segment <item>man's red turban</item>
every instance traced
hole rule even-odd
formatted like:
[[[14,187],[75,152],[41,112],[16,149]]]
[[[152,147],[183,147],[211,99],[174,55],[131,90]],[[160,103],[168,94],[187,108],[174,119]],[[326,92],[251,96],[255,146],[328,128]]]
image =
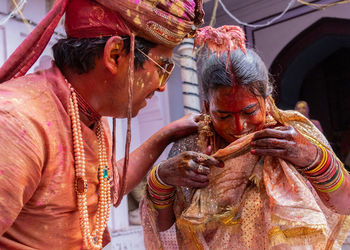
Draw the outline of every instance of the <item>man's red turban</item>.
[[[66,12],[66,21],[65,26],[68,37],[85,38],[119,35],[133,35],[142,37],[148,40],[171,48],[177,45],[187,36],[194,33],[197,27],[203,23],[203,17],[202,0],[95,0],[57,0],[54,6],[45,17],[29,35],[4,64],[0,69],[0,82],[4,81],[24,75],[35,62],[43,51],[51,37],[62,15]]]

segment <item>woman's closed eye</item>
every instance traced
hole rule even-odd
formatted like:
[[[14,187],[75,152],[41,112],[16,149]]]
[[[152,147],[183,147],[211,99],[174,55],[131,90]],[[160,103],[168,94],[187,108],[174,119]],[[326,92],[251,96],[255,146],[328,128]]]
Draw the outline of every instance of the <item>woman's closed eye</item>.
[[[244,114],[248,115],[251,116],[249,115],[253,115],[259,110],[257,108],[253,108],[255,109],[251,109],[244,111]]]

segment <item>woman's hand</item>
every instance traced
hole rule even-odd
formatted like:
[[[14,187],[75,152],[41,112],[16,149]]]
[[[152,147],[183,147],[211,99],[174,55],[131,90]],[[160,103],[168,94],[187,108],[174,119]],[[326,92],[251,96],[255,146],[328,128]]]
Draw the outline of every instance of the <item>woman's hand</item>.
[[[220,167],[224,167],[223,163],[208,155],[191,151],[187,151],[180,154],[165,161],[160,164],[158,172],[160,179],[167,184],[177,186],[181,186],[198,188],[202,188],[206,187],[209,183],[208,175],[210,172],[210,166]]]
[[[288,161],[301,168],[305,167],[313,163],[317,156],[317,147],[309,141],[291,126],[284,127],[280,127],[272,129],[265,129],[260,131],[256,133],[251,143],[252,147],[251,153],[257,155],[266,155],[281,158]]]
[[[162,129],[165,129],[170,135],[171,141],[175,141],[189,135],[194,133],[198,131],[198,126],[197,122],[198,122],[199,115],[191,114],[189,114],[169,124]]]

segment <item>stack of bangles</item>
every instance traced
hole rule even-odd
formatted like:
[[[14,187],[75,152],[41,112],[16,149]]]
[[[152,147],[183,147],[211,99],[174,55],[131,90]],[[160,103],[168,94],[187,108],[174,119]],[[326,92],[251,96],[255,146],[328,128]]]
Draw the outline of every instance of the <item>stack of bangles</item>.
[[[318,191],[327,193],[336,191],[341,185],[344,179],[344,174],[338,160],[327,150],[321,145],[317,145],[317,149],[318,151],[317,156],[315,162],[305,168],[299,170],[305,175],[315,188]],[[318,160],[321,153],[323,158],[319,164],[315,164]]]
[[[158,171],[160,164],[159,164],[155,166],[154,166],[147,178],[148,187],[147,188],[148,195],[153,204],[156,209],[163,209],[172,206],[175,196],[176,190],[174,186],[168,185],[163,182],[159,177],[158,175]]]

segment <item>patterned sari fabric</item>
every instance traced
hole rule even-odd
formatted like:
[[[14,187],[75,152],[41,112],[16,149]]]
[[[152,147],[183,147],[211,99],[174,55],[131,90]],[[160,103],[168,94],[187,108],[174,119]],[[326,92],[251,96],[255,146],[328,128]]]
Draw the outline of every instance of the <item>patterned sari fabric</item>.
[[[209,176],[210,182],[208,187],[196,190],[185,188],[178,188],[174,209],[176,220],[177,245],[172,248],[187,249],[339,249],[345,239],[350,226],[350,217],[334,213],[324,205],[311,185],[305,178],[296,171],[292,164],[281,159],[270,157],[258,157],[250,153],[250,143],[254,134],[250,134],[234,142],[225,148],[217,151],[213,156],[225,162],[225,168],[212,168]],[[328,142],[310,121],[296,112],[278,110],[270,98],[269,105],[270,122],[285,126],[291,125],[311,141],[320,143],[330,149]],[[145,242],[148,249],[168,249],[161,240],[155,222],[156,211],[153,207],[151,202],[145,198],[142,204],[142,216],[145,233]],[[178,151],[193,150],[199,149],[184,146]],[[191,145],[196,142],[192,139]]]

